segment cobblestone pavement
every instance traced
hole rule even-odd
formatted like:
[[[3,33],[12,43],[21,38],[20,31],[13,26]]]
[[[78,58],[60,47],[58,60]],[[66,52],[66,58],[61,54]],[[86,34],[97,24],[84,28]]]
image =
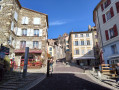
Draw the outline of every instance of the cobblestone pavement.
[[[77,67],[73,66],[67,66],[62,63],[63,62],[58,62],[55,66],[54,70],[53,75],[45,79],[37,85],[34,87],[30,89],[33,90],[110,90],[110,89],[100,85],[95,82],[85,74],[84,75],[83,70]]]

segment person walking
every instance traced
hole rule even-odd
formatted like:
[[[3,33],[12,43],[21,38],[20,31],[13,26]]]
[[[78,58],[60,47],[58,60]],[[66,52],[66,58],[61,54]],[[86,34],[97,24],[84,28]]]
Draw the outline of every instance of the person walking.
[[[119,63],[117,63],[116,70],[117,78],[116,79],[116,83],[119,84]]]

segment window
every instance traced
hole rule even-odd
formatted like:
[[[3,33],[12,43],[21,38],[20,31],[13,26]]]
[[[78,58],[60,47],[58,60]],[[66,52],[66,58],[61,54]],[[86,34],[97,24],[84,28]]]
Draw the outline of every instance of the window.
[[[40,18],[34,18],[34,24],[40,24]]]
[[[75,46],[78,46],[78,41],[75,41]]]
[[[112,52],[112,54],[118,54],[117,48],[116,45],[117,44],[111,46]]]
[[[86,37],[89,37],[89,34],[86,34]]]
[[[28,17],[23,17],[22,20],[22,24],[28,24],[29,22],[29,21]]]
[[[104,2],[104,8],[107,8],[108,6],[108,2],[106,2],[108,1]]]
[[[86,54],[85,53],[84,49],[82,49],[82,55]]]
[[[34,30],[34,36],[39,36],[39,30]]]
[[[22,31],[22,36],[27,36],[27,31],[28,30],[24,29]]]
[[[49,51],[52,51],[52,48],[50,46]]]
[[[69,45],[65,45],[67,46],[68,49],[69,47]]]
[[[33,48],[38,48],[38,41],[33,41]]]
[[[21,48],[25,48],[26,46],[26,41],[21,41],[20,49]]]
[[[75,38],[78,38],[78,34],[75,34]]]
[[[109,11],[106,13],[107,21],[110,19],[111,19],[111,12]]]
[[[83,37],[83,34],[80,34],[81,37]]]
[[[76,50],[76,55],[78,55],[79,54],[79,50]]]
[[[90,45],[90,40],[87,40],[87,45]]]
[[[84,41],[81,41],[81,45],[84,45]]]
[[[110,38],[113,38],[115,36],[114,31],[114,29],[112,28],[109,30],[110,34]]]

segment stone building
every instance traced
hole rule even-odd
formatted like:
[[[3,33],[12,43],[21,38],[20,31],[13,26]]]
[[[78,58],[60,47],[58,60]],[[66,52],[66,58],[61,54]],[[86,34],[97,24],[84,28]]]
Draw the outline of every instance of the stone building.
[[[47,59],[47,51],[46,47],[47,49],[46,43],[47,45],[47,34],[48,36],[47,32],[48,24],[47,19],[48,21],[48,16],[45,14],[32,10],[25,8],[22,7],[19,13],[18,24],[17,38],[16,45],[15,53],[16,57],[16,60],[21,61],[19,60],[24,61],[24,59],[25,47],[29,47],[30,48],[29,53],[29,61],[42,61]]]
[[[3,45],[9,48],[10,48],[10,56],[9,54],[10,59],[16,58],[15,59],[17,65],[20,65],[21,61],[25,60],[24,59],[25,46],[30,48],[29,53],[29,61],[32,61],[47,60],[47,40],[48,32],[47,34],[48,22],[48,15],[29,9],[22,7],[19,1],[20,0],[0,0],[0,28],[1,26],[0,30],[2,30],[4,34],[5,38],[4,39]]]
[[[70,54],[70,59],[72,63],[76,63],[80,65],[95,65],[95,60],[93,47],[94,47],[93,37],[92,32],[88,31],[83,31],[85,32],[70,32],[69,39],[69,48],[70,52],[69,50]]]
[[[93,12],[94,18],[94,22],[96,26],[97,29],[98,39],[99,42],[98,43],[100,50],[100,59],[101,63],[117,64],[115,63],[119,62],[119,0],[101,0],[94,10],[94,14]]]
[[[0,32],[3,32],[4,40],[4,42],[2,44],[7,47],[10,48],[10,52],[9,55],[10,59],[13,59],[15,57],[15,53],[13,52],[15,52],[15,48],[16,38],[17,37],[16,34],[17,29],[18,25],[19,11],[21,8],[21,6],[18,0],[0,0]]]

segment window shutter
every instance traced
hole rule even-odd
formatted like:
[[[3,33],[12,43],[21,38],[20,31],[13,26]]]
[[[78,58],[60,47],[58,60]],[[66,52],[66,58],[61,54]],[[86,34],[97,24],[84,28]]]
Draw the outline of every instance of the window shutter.
[[[116,5],[117,13],[119,13],[119,2],[116,2]]]
[[[115,16],[114,15],[113,7],[110,8],[111,17]]]
[[[81,45],[81,41],[79,39],[78,43],[79,47]]]
[[[43,30],[41,28],[39,31],[39,36],[43,36],[42,35]]]
[[[20,36],[21,36],[22,32],[22,31],[19,27],[18,30],[17,35]]]
[[[31,31],[30,36],[34,36],[34,30],[32,28]]]
[[[118,33],[116,23],[113,28],[114,30],[114,35],[117,36],[118,36]]]
[[[74,55],[76,55],[76,50],[74,50]]]
[[[14,17],[17,22],[18,18],[18,15],[16,11],[15,10]]]
[[[111,4],[111,0],[107,0],[108,6]]]
[[[39,42],[39,49],[43,48],[42,47],[42,42]]]
[[[22,20],[22,24],[25,24],[25,17],[23,17]]]
[[[27,31],[27,36],[30,36],[31,30],[29,28]]]
[[[101,8],[103,12],[104,9],[103,4],[101,4]]]
[[[29,22],[29,21],[28,17],[25,17],[25,24],[28,24]]]
[[[106,41],[107,40],[109,40],[108,30],[105,30]]]
[[[103,21],[103,23],[107,23],[106,22],[105,14],[102,15]]]
[[[12,20],[11,27],[12,32],[14,29],[14,22]]]
[[[40,18],[34,18],[34,24],[40,24]]]
[[[74,47],[75,45],[75,40],[73,43]]]
[[[84,41],[84,45],[87,45],[87,41]]]

